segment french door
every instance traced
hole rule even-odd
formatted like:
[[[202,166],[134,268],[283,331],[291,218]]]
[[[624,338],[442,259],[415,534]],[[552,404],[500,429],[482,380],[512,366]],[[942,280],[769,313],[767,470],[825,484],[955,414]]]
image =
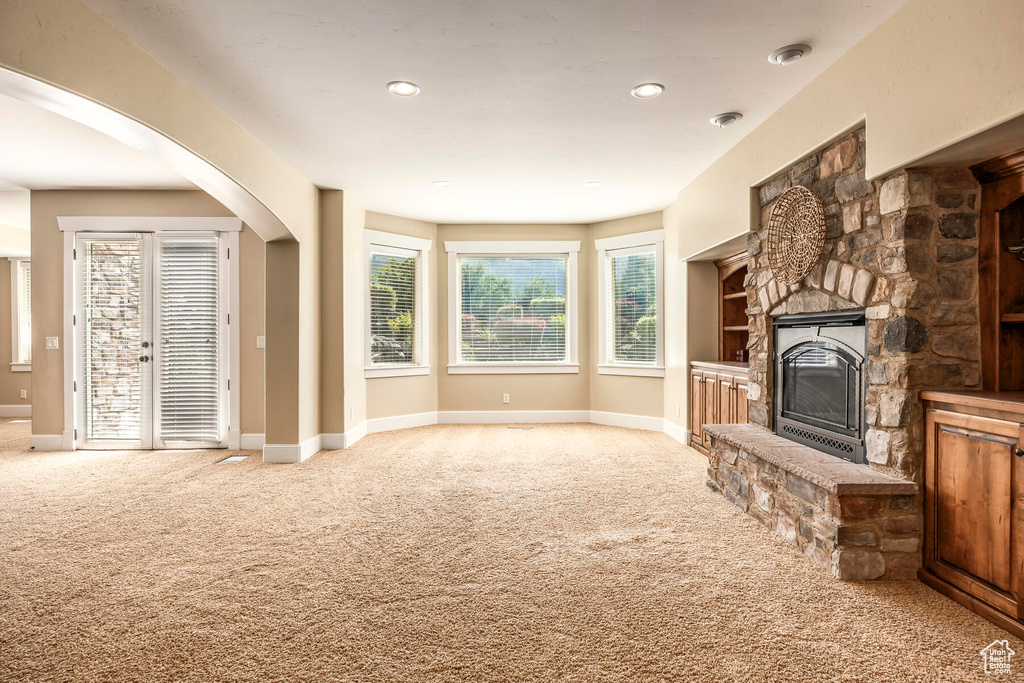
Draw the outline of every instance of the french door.
[[[75,446],[88,449],[210,448],[227,446],[228,386],[228,313],[224,308],[227,286],[226,248],[216,233],[77,233],[74,255],[76,277],[75,308]]]

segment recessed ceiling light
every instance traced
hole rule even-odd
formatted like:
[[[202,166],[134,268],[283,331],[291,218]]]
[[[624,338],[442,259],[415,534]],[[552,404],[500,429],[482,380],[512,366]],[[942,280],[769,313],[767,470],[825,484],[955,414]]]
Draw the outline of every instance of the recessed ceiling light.
[[[388,91],[397,96],[404,97],[409,97],[417,95],[420,91],[420,88],[414,83],[406,81],[393,81],[387,84]]]
[[[656,97],[663,93],[665,89],[663,85],[656,83],[644,83],[634,87],[631,91],[631,94],[635,97],[641,99],[648,99]]]
[[[602,187],[603,183],[600,181],[588,181],[583,183],[583,187],[592,188]]]
[[[742,114],[735,112],[729,112],[721,114],[715,116],[710,119],[710,123],[719,127],[724,127],[734,123],[742,118]]]
[[[450,181],[446,180],[436,180],[432,182],[432,186],[439,188],[449,188],[454,184]]]
[[[773,64],[785,66],[790,64],[805,56],[811,52],[811,47],[805,44],[795,44],[779,48],[771,53],[768,57],[768,61]]]

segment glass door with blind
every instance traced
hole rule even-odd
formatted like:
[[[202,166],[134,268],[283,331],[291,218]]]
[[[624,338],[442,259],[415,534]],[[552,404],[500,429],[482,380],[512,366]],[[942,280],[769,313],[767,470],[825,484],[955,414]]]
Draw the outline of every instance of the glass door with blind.
[[[76,382],[75,440],[77,447],[101,449],[205,448],[227,446],[227,370],[226,316],[220,298],[227,288],[222,244],[215,233],[131,234],[78,234],[75,247],[76,280],[75,343]]]

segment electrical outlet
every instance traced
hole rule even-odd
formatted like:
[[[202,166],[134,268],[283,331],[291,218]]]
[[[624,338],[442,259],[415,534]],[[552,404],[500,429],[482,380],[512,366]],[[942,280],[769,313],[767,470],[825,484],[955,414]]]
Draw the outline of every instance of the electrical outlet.
[[[20,389],[20,398],[23,399],[27,399],[27,393],[28,393],[26,389],[22,389],[21,391]]]
[[[45,337],[45,348],[48,350],[56,350],[59,348],[59,344],[58,337]]]
[[[503,404],[509,404],[510,402],[510,396],[508,393],[504,393],[506,394],[503,394]]]
[[[256,336],[256,349],[266,349],[266,336]]]

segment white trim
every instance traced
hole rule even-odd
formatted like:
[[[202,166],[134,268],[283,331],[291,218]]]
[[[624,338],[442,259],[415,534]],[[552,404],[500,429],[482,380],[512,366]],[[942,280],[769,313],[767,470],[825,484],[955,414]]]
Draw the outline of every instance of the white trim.
[[[265,444],[265,434],[261,433],[241,433],[239,439],[239,444],[237,449],[244,450],[262,450]]]
[[[366,421],[363,421],[345,433],[345,441],[342,447],[347,449],[351,447],[360,440],[367,435],[368,426]]]
[[[651,431],[664,431],[664,417],[645,416],[599,411],[590,411],[590,422],[603,425],[622,427]]]
[[[72,320],[76,310],[75,295],[78,274],[78,264],[75,259],[76,237],[75,232],[64,232],[63,276],[63,315],[64,335],[62,339],[64,380],[63,386],[64,400],[64,433],[72,435],[71,443],[67,446],[69,450],[74,450],[78,444],[74,434],[76,403],[76,396],[73,389],[76,376],[76,368],[74,351],[76,342],[75,327]]]
[[[429,254],[432,244],[431,240],[372,230],[364,228],[364,264],[366,268],[364,283],[364,374],[365,378],[407,376],[429,374],[430,302],[429,295],[430,289]],[[372,362],[372,330],[369,322],[371,317],[371,289],[369,285],[370,271],[369,264],[372,253],[389,253],[389,250],[402,257],[412,257],[416,259],[416,302],[414,338],[416,367],[402,368],[403,372],[397,372],[398,367],[374,366]],[[415,370],[425,368],[425,372]]]
[[[344,433],[323,433],[321,436],[321,448],[324,450],[340,450],[345,448],[346,439]]]
[[[368,367],[364,369],[364,374],[365,378],[399,377],[405,376],[430,375],[430,366],[426,365],[410,365],[408,366],[388,366]]]
[[[31,363],[25,363],[20,354],[22,343],[21,335],[20,294],[20,283],[19,276],[23,263],[28,263],[31,270],[31,258],[12,257],[8,259],[10,263],[11,305],[12,358],[11,365],[11,372],[26,372],[31,371]],[[29,303],[31,317],[31,299]]]
[[[559,363],[548,364],[536,363],[505,364],[501,363],[484,363],[457,363],[448,365],[448,374],[577,374],[581,371],[579,364]]]
[[[386,247],[393,247],[415,251],[429,252],[432,247],[432,240],[394,233],[380,231],[366,228],[364,231],[364,241],[369,244]]]
[[[227,448],[238,449],[240,445],[241,404],[241,341],[240,282],[241,258],[238,232],[231,232],[225,235],[219,235],[218,241],[222,280],[226,279],[229,293],[229,315],[226,359],[222,357],[222,362],[226,361],[228,385],[226,392],[227,436]]]
[[[300,444],[271,444],[263,446],[263,463],[295,463],[302,462],[321,450],[321,435],[318,434],[306,440]]]
[[[580,411],[439,411],[438,416],[438,424],[507,424],[530,423],[586,423],[590,421],[590,411],[582,410]]]
[[[501,254],[564,254],[580,251],[580,241],[561,241],[523,240],[521,241],[445,241],[445,251],[451,253],[480,255]]]
[[[598,253],[598,313],[596,317],[598,328],[598,374],[664,377],[665,352],[664,230],[650,231],[595,240]],[[610,270],[610,257],[628,255],[652,247],[655,251],[656,272],[656,357],[654,363],[648,366],[619,364],[612,361],[612,345],[614,341],[609,338],[607,321],[610,305],[608,297]],[[641,368],[647,368],[651,373],[637,372]]]
[[[666,418],[664,421],[663,431],[669,436],[680,443],[686,446],[690,446],[690,430],[685,428]]]
[[[665,368],[652,366],[636,366],[616,364],[617,365],[603,364],[598,366],[598,375],[616,375],[627,376],[650,377],[660,378],[665,376]]]
[[[596,239],[594,248],[598,251],[607,251],[638,247],[647,246],[664,241],[664,229],[649,231]]]
[[[438,424],[439,415],[437,411],[377,418],[367,420],[367,433],[377,433],[431,425]]]
[[[16,404],[12,405],[0,405],[0,417],[15,417],[22,418],[31,417],[32,407],[30,404]]]
[[[241,218],[233,217],[123,216],[57,216],[59,230],[65,232],[153,232],[176,231],[233,232],[239,232],[242,228]]]
[[[61,451],[70,450],[67,444],[68,438],[66,435],[57,434],[55,435],[32,434],[30,438],[30,449],[41,451]]]

